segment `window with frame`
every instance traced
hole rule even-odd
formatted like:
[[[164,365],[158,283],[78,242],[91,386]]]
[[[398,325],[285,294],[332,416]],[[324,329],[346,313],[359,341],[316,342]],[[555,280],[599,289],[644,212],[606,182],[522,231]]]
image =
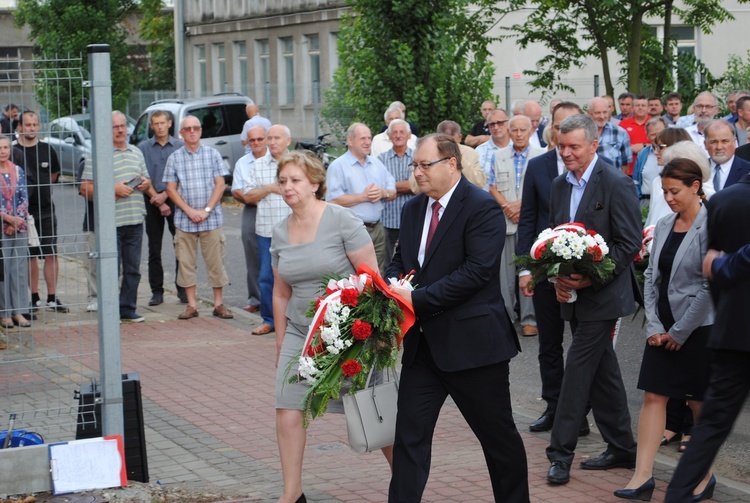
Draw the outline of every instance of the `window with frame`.
[[[252,98],[259,104],[266,104],[270,103],[270,45],[268,39],[256,40],[256,84],[256,96]]]
[[[19,49],[15,47],[0,47],[0,81],[5,82],[18,81],[19,79],[20,60],[19,53]]]
[[[213,52],[214,56],[213,63],[213,83],[212,87],[214,93],[218,93],[226,91],[226,86],[227,82],[226,75],[226,66],[225,43],[213,44]]]
[[[280,105],[293,105],[295,101],[294,59],[294,46],[293,37],[279,38],[281,56],[280,73]]]
[[[247,95],[248,93],[248,75],[247,52],[247,45],[245,41],[239,41],[234,43],[234,69],[233,76],[235,90]]]
[[[308,65],[311,91],[309,103],[320,103],[321,92],[320,91],[321,84],[320,77],[320,48],[319,37],[316,33],[315,35],[307,35],[306,37],[308,49]]]
[[[196,45],[194,53],[195,55],[195,85],[198,96],[205,96],[207,92],[207,82],[206,59],[206,49],[205,45]]]

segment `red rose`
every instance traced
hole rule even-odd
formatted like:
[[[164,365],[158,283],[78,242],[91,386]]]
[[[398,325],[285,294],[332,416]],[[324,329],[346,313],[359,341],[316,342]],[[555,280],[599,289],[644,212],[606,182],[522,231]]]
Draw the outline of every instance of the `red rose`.
[[[540,246],[535,250],[535,254],[534,259],[537,260],[541,259],[542,256],[547,249],[547,244],[549,243],[544,243],[544,244]]]
[[[342,369],[344,376],[349,377],[354,376],[362,370],[362,365],[358,362],[353,359],[347,361],[342,364]]]
[[[341,303],[348,306],[355,307],[357,304],[359,292],[356,289],[348,288],[341,291]]]
[[[592,254],[592,260],[595,262],[601,262],[602,260],[602,253],[601,249],[597,244],[596,246],[590,247],[589,247],[587,251],[591,256]]]
[[[597,232],[593,230],[590,229],[586,231],[588,235],[592,236],[593,237],[597,235]]]
[[[355,339],[361,341],[367,339],[371,335],[372,331],[372,324],[368,323],[361,320],[355,320],[352,326],[352,333]]]

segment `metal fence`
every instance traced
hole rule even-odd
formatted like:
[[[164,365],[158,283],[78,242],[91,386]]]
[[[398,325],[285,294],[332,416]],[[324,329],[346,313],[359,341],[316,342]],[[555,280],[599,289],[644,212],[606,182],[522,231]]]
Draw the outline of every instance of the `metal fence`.
[[[47,294],[50,289],[45,279],[44,258],[30,264],[25,258],[30,251],[26,245],[11,246],[7,235],[2,234],[4,281],[0,283],[0,313],[4,319],[12,314],[29,312],[31,296],[24,286],[17,283],[35,268],[39,276],[38,291],[42,305],[36,312],[30,328],[0,328],[0,341],[7,347],[0,351],[0,430],[5,429],[10,415],[15,414],[14,429],[24,429],[40,433],[47,442],[74,439],[78,405],[74,392],[100,377],[96,314],[86,310],[92,294],[87,287],[85,264],[91,248],[87,235],[82,230],[85,202],[79,195],[75,177],[65,172],[56,183],[29,183],[33,192],[51,191],[57,223],[50,237],[57,241],[56,297],[69,308],[69,313],[46,308]],[[40,112],[42,128],[36,135],[46,142],[53,138],[48,117],[29,88],[41,88],[47,100],[66,100],[71,86],[83,79],[80,59],[46,59],[21,62],[19,66],[19,82],[0,83],[0,101],[17,105],[20,109]],[[44,180],[41,166],[29,166],[26,171],[30,182]],[[61,161],[76,166],[78,159],[66,159],[59,142],[55,147],[40,145],[41,149],[53,148],[62,156]],[[10,301],[10,291],[17,287],[23,292],[20,301]],[[14,268],[9,266],[9,256],[19,257]],[[47,230],[39,221],[36,226],[43,235]],[[72,145],[76,140],[71,138],[66,145]]]

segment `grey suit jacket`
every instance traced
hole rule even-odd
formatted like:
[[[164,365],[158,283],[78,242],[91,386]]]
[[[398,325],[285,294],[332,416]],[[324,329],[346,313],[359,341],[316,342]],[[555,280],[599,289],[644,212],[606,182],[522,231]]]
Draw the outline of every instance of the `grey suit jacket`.
[[[528,165],[528,161],[547,152],[544,149],[533,146],[528,147],[527,161],[523,171],[521,179],[520,190],[516,191],[515,183],[516,177],[513,157],[514,151],[512,144],[495,152],[494,168],[495,170],[496,188],[509,203],[521,199],[523,186]],[[506,216],[506,235],[511,235],[516,233],[518,225]]]
[[[714,324],[714,311],[708,282],[702,275],[702,263],[708,249],[707,211],[705,206],[702,206],[691,227],[686,234],[676,253],[670,273],[668,299],[675,323],[669,330],[670,335],[678,344],[684,344],[692,332],[699,327]],[[646,329],[647,337],[666,332],[658,316],[659,287],[664,279],[658,266],[663,247],[677,217],[676,213],[659,220],[656,224],[649,265],[644,275],[644,294],[647,324]]]
[[[633,262],[641,247],[641,214],[634,184],[630,178],[617,169],[599,159],[593,167],[589,168],[594,170],[587,185],[573,221],[583,223],[587,229],[596,231],[604,238],[610,250],[609,255],[615,263],[614,276],[606,283],[594,282],[593,286],[578,290],[578,299],[575,303],[561,305],[561,314],[564,320],[570,320],[575,316],[578,321],[601,321],[615,319],[635,312],[635,274]],[[569,214],[572,187],[564,174],[552,181],[550,205],[550,223],[552,227],[572,221]]]

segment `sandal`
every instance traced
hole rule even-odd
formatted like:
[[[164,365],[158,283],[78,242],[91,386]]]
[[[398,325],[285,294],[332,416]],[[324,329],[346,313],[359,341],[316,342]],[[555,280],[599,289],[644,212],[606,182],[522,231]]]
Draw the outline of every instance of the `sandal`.
[[[0,325],[4,328],[9,329],[14,327],[14,320],[11,318],[4,318],[0,319]]]
[[[31,324],[26,318],[21,315],[15,315],[12,319],[13,324],[18,326],[22,328],[27,328],[31,326]]]
[[[251,333],[253,335],[265,335],[275,331],[274,327],[273,327],[268,324],[264,323],[254,329]]]
[[[668,438],[665,434],[662,438],[661,443],[660,441],[660,446],[665,446],[671,443],[679,441],[683,438],[681,433],[673,433],[673,435]]]

